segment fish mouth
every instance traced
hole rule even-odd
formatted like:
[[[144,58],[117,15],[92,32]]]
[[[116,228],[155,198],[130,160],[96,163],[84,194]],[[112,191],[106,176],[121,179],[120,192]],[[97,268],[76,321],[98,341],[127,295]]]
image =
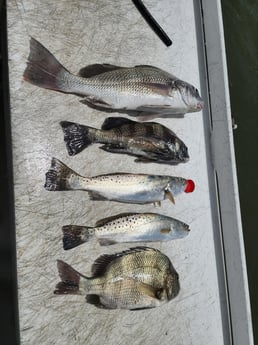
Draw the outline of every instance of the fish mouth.
[[[198,102],[197,105],[197,109],[198,111],[202,110],[204,106],[204,102],[202,101],[200,102]]]
[[[189,226],[187,224],[183,224],[186,226],[184,228],[187,233],[191,231]]]
[[[188,157],[184,157],[182,160],[183,163],[186,163],[190,160],[189,155]]]

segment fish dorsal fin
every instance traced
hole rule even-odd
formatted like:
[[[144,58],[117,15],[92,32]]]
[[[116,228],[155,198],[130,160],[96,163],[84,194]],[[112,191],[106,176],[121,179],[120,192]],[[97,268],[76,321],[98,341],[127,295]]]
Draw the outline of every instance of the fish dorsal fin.
[[[147,68],[152,69],[158,71],[158,72],[163,74],[166,75],[166,76],[171,78],[171,80],[178,80],[178,78],[174,75],[158,67],[151,65],[137,65],[133,67],[136,68]]]
[[[113,65],[109,64],[91,64],[93,65],[89,65],[81,69],[80,68],[79,75],[80,77],[87,78],[91,77],[104,73],[113,71],[118,69],[122,69],[123,67]]]
[[[93,277],[98,277],[103,275],[106,271],[107,266],[117,257],[115,254],[111,255],[105,254],[103,255],[102,255],[98,258],[95,261],[92,266],[92,269],[91,269]]]
[[[111,222],[123,217],[135,215],[137,213],[122,213],[120,214],[104,218],[97,221],[95,225],[98,226],[103,226],[110,222]]]
[[[149,65],[135,65],[134,68],[149,68],[154,69],[160,71],[161,71],[161,69],[155,66]]]
[[[135,121],[122,117],[109,117],[107,118],[106,118],[102,125],[101,129],[104,130],[108,130],[122,126],[122,125],[135,123]]]
[[[146,251],[159,252],[158,250],[153,248],[147,247],[143,247],[137,246],[139,247],[131,248],[129,249],[121,252],[109,255],[110,254],[105,254],[96,259],[92,266],[92,269],[91,269],[93,277],[99,277],[105,274],[107,268],[109,264],[110,264],[115,260],[121,257],[135,253],[140,252]]]

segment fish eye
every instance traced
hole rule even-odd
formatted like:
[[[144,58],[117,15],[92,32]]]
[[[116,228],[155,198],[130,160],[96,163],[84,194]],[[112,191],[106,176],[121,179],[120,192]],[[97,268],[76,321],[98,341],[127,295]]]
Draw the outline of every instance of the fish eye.
[[[193,93],[197,94],[198,93],[198,89],[193,86],[192,89]]]

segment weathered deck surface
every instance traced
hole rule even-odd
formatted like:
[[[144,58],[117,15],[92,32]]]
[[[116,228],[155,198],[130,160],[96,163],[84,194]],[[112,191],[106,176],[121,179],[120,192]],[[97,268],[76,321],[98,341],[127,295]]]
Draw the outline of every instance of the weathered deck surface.
[[[219,296],[219,287],[214,235],[218,231],[216,220],[212,218],[211,208],[215,200],[215,188],[208,178],[211,171],[211,159],[208,145],[208,107],[202,112],[186,115],[184,119],[157,119],[178,134],[188,146],[191,159],[187,164],[174,167],[154,164],[136,164],[132,157],[109,154],[98,149],[96,144],[75,157],[68,157],[59,123],[62,119],[100,127],[107,114],[91,109],[80,103],[78,97],[41,89],[24,82],[22,76],[29,50],[29,40],[31,35],[44,44],[71,72],[76,72],[85,65],[101,62],[123,65],[151,64],[164,69],[195,85],[206,100],[204,67],[198,57],[195,15],[196,7],[191,0],[166,0],[160,1],[150,0],[145,2],[154,16],[173,40],[173,45],[167,49],[145,23],[131,1],[100,0],[96,1],[74,0],[9,0],[8,5],[8,24],[12,128],[15,192],[20,323],[22,344],[124,344],[223,345],[224,341],[221,304],[225,306],[224,295]],[[180,276],[181,291],[178,297],[161,308],[136,312],[100,310],[85,303],[84,296],[53,296],[53,290],[59,279],[56,267],[56,259],[63,259],[84,274],[89,274],[91,265],[100,254],[119,251],[131,245],[118,245],[105,248],[94,242],[67,252],[63,252],[61,240],[61,226],[68,223],[93,225],[99,218],[127,211],[157,211],[180,219],[190,224],[191,232],[187,238],[175,242],[151,244],[170,257]],[[121,204],[113,202],[91,202],[85,192],[48,192],[43,188],[45,176],[52,156],[57,157],[83,175],[92,175],[120,171],[179,175],[196,180],[196,191],[192,194],[178,196],[175,207],[166,200],[159,210],[151,205],[141,206]]]

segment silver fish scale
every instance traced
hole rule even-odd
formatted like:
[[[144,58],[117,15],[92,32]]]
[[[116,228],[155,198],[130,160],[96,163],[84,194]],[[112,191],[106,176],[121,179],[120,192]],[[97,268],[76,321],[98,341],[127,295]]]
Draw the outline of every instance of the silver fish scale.
[[[131,278],[136,279],[144,283],[149,284],[156,287],[161,287],[163,282],[164,276],[168,269],[169,269],[170,263],[167,257],[157,251],[147,250],[140,252],[134,252],[128,255],[123,256],[113,261],[108,268],[105,275],[105,279],[111,279],[115,277],[127,277]]]
[[[128,309],[149,307],[156,306],[158,301],[150,301],[150,297],[144,293],[141,288],[140,284],[132,280],[127,280],[126,282],[123,280],[118,280],[120,281],[113,282],[109,285],[105,292],[101,295],[100,299],[101,303],[110,308],[121,308]]]
[[[137,184],[145,184],[147,185],[148,183],[152,184],[157,183],[158,185],[163,183],[168,182],[170,177],[168,176],[151,175],[139,174],[136,175],[128,173],[121,173],[117,174],[113,174],[101,175],[93,177],[90,178],[90,181],[97,184],[102,183],[107,184],[105,183],[110,183],[130,185],[134,186]],[[89,178],[86,178],[88,183]]]
[[[157,222],[160,218],[162,221],[162,219],[159,215],[155,214],[156,215],[150,214],[135,214],[133,215],[129,215],[124,217],[120,217],[102,226],[96,227],[96,232],[100,234],[106,231],[109,232],[113,232],[115,228],[116,229],[119,229],[120,232],[127,232],[133,226],[140,226],[145,224],[149,224],[151,222]]]
[[[171,75],[154,67],[140,67],[136,68],[123,68],[109,72],[103,73],[89,78],[85,78],[73,76],[69,82],[70,86],[74,85],[75,82],[83,87],[86,86],[96,90],[100,90],[101,92],[110,93],[113,91],[120,92],[130,92],[131,95],[136,95],[140,94],[144,95],[149,94],[155,94],[156,92],[152,89],[151,85],[160,85],[160,87],[168,87],[171,85],[173,78]]]

